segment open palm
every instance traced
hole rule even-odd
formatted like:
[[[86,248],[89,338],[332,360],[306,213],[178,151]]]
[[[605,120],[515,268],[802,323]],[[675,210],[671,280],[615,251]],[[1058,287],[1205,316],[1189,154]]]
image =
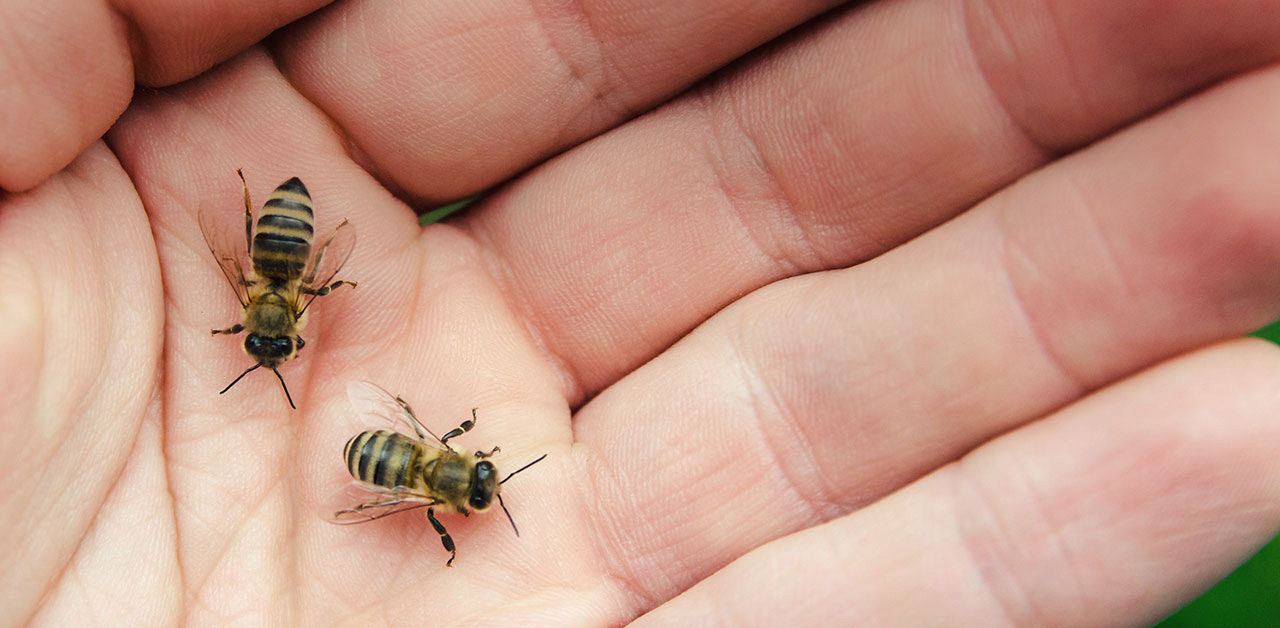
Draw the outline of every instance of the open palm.
[[[1260,341],[1224,341],[1265,323],[1280,311],[1280,36],[1280,8],[1270,3],[879,1],[824,12],[837,2],[722,2],[594,3],[345,2],[326,7],[251,5],[213,15],[172,15],[160,9],[62,19],[4,63],[31,88],[0,103],[0,183],[8,190],[0,207],[0,448],[1,623],[331,624],[617,625],[643,615],[655,625],[925,625],[1130,625],[1154,621],[1209,585],[1278,530],[1280,485],[1280,353]],[[199,234],[200,209],[240,218],[240,167],[257,203],[291,175],[307,183],[322,234],[346,217],[360,236],[341,278],[360,282],[316,301],[300,358],[281,367],[299,409],[291,411],[270,372],[253,373],[222,397],[216,393],[251,363],[235,339],[208,333],[238,321],[238,306]],[[419,513],[341,528],[322,519],[345,480],[341,448],[354,431],[344,387],[365,378],[407,398],[427,426],[442,433],[479,410],[477,428],[453,441],[469,451],[501,446],[496,465],[507,472],[545,452],[549,457],[502,488],[522,537],[499,514],[440,516],[459,546],[455,566]],[[497,187],[459,217],[421,230],[411,209]]]

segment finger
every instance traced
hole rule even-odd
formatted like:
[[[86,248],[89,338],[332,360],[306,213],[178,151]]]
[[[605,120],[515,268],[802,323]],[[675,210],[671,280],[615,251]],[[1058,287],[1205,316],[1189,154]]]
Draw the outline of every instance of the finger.
[[[284,72],[307,98],[318,104],[350,134],[363,162],[390,186],[416,199],[451,200],[480,191],[575,143],[611,127],[665,99],[692,82],[838,2],[816,0],[782,3],[716,2],[529,3],[413,2],[348,2],[335,7],[272,43]]]
[[[880,258],[847,270],[794,278],[767,287],[720,313],[685,339],[594,399],[575,417],[575,436],[603,485],[634,486],[625,499],[599,487],[600,509],[618,513],[614,540],[603,546],[623,574],[656,564],[666,576],[635,581],[646,599],[663,599],[764,541],[872,502],[981,443],[1150,363],[1222,338],[1240,335],[1274,318],[1280,296],[1280,218],[1273,210],[1280,196],[1270,156],[1280,136],[1280,123],[1267,113],[1280,103],[1280,70],[1270,70],[1224,86],[1033,175],[948,224]],[[681,499],[698,500],[692,510]]]
[[[146,85],[165,85],[189,78],[253,43],[276,28],[324,4],[324,0],[279,0],[269,3],[174,3],[139,0],[112,3],[98,2],[18,0],[0,6],[0,76],[6,77],[7,90],[0,103],[0,187],[9,190],[27,190],[66,165],[94,140],[98,139],[124,110],[133,93],[134,77]]]
[[[169,85],[193,77],[250,46],[275,30],[327,5],[332,0],[273,0],[269,2],[188,2],[176,6],[167,2],[151,0],[127,0],[113,3],[117,12],[128,20],[136,76],[139,83],[154,87]]]
[[[547,350],[587,397],[647,360],[738,296],[785,276],[854,264],[876,256],[957,214],[1061,152],[1073,149],[1215,80],[1271,60],[1280,52],[1279,19],[1260,24],[1257,14],[1280,10],[1280,6],[1254,3],[1210,8],[1198,2],[1124,2],[986,3],[992,14],[940,10],[931,2],[878,3],[846,10],[725,74],[707,88],[552,161],[470,214],[461,225],[485,244]],[[1042,36],[1060,17],[1061,40]],[[1062,83],[1062,76],[1077,77],[1082,88]],[[997,38],[994,24],[1006,24],[1008,32]],[[1154,12],[1162,28],[1149,27]]]
[[[15,625],[29,619],[38,601],[64,570],[125,464],[145,408],[153,396],[162,327],[160,280],[145,213],[126,175],[104,146],[95,145],[62,173],[28,193],[5,195],[0,202],[0,373],[0,428],[7,436],[0,440],[0,495],[6,496],[0,516],[0,581],[7,602],[0,611],[0,624]]]
[[[1248,340],[1220,346],[1159,366],[993,442],[865,510],[779,540],[753,551],[637,622],[641,625],[761,625],[782,614],[794,622],[848,625],[1035,625],[1069,617],[1075,626],[1150,625],[1217,581],[1280,530],[1280,469],[1270,445],[1280,436],[1280,399],[1273,384],[1280,373],[1280,351],[1260,341]]]
[[[39,0],[7,2],[0,11],[0,77],[4,75],[7,88],[0,102],[0,143],[0,189],[27,190],[70,162],[77,154],[102,134],[126,106],[132,91],[132,71],[124,22],[112,14],[106,3],[89,3],[66,0],[47,2]]]

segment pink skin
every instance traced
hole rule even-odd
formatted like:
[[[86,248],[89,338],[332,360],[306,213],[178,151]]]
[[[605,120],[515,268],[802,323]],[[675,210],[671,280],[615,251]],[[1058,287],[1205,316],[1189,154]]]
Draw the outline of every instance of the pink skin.
[[[616,625],[638,618],[653,625],[921,625],[1133,625],[1155,621],[1221,577],[1280,529],[1280,350],[1259,341],[1229,341],[1280,314],[1280,5],[1258,1],[869,2],[841,10],[780,38],[833,3],[652,2],[478,5],[471,2],[346,2],[303,17],[315,2],[180,7],[136,0],[107,9],[22,1],[0,7],[0,75],[22,78],[1,100],[0,199],[0,538],[0,624],[321,624]],[[201,206],[240,217],[240,166],[259,205],[278,182],[299,175],[315,199],[319,234],[349,218],[360,237],[343,277],[361,284],[321,298],[311,312],[302,356],[281,367],[299,410],[289,410],[271,373],[253,373],[222,397],[216,392],[248,365],[236,339],[208,335],[240,314],[196,227]],[[439,515],[459,546],[452,570],[432,528],[416,513],[343,528],[322,521],[327,497],[343,489],[342,445],[356,431],[342,395],[349,379],[369,379],[405,397],[432,430],[447,432],[478,406],[478,426],[455,442],[469,451],[502,446],[493,462],[507,472],[545,452],[549,457],[502,488],[522,537],[499,515]],[[410,209],[503,184],[450,223],[418,230]]]

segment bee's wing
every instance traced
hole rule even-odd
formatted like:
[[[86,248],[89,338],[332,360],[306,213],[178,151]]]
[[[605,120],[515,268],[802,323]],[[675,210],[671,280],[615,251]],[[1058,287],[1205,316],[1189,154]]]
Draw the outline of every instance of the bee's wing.
[[[248,305],[247,291],[248,283],[241,265],[241,260],[246,259],[248,252],[239,243],[239,237],[229,237],[225,230],[219,227],[212,213],[202,208],[199,212],[198,220],[202,234],[207,245],[242,306]]]
[[[303,274],[303,290],[299,291],[294,306],[300,317],[317,296],[317,292],[328,286],[348,260],[354,248],[356,237],[355,227],[344,219],[316,250]]]
[[[351,381],[347,387],[348,401],[354,411],[355,427],[361,430],[368,429],[385,429],[389,427],[407,436],[413,437],[427,445],[442,450],[446,449],[437,436],[417,420],[404,402],[384,389],[368,381]]]
[[[352,481],[325,502],[324,518],[331,523],[345,525],[368,522],[404,511],[431,506],[441,503],[438,499],[411,491],[406,488],[387,489]]]

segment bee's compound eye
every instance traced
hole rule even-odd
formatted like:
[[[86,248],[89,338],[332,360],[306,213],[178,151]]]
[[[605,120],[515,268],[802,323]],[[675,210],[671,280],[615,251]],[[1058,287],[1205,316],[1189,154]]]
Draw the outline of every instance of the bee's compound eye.
[[[251,334],[245,338],[244,346],[247,353],[260,359],[273,359],[286,358],[293,352],[293,344],[292,339],[287,337],[277,338],[260,336]]]
[[[486,461],[481,461],[476,466],[475,472],[479,484],[485,484],[491,481],[496,475],[496,469],[492,462]]]

